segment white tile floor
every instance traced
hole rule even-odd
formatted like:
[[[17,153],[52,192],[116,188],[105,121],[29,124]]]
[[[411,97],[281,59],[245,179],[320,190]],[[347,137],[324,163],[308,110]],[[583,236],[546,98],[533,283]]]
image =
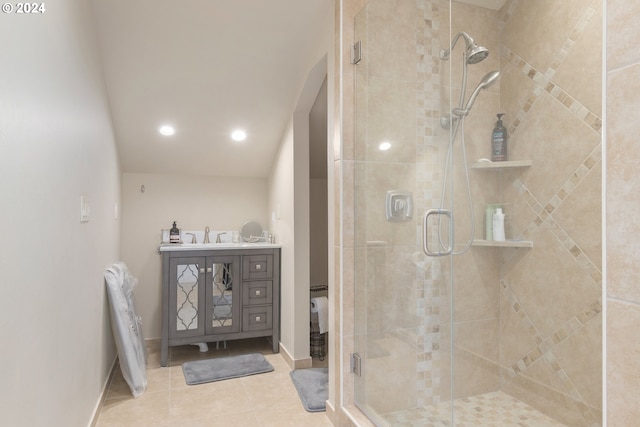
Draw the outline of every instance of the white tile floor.
[[[289,376],[290,368],[280,354],[272,354],[270,343],[265,339],[230,341],[225,349],[216,350],[213,344],[208,353],[200,353],[195,345],[170,348],[168,367],[162,368],[159,362],[159,350],[150,350],[147,372],[148,386],[146,392],[138,398],[133,398],[119,370],[115,373],[108,390],[104,404],[95,423],[96,427],[191,427],[210,426],[238,427],[255,426],[328,427],[332,425],[324,412],[310,413],[305,411]],[[225,356],[259,351],[275,367],[273,372],[194,386],[186,386],[181,366],[184,361]]]
[[[170,348],[168,368],[161,368],[159,349],[150,349],[147,373],[148,389],[141,397],[134,399],[118,369],[109,386],[104,404],[95,423],[95,427],[217,427],[275,426],[282,427],[328,427],[333,426],[324,413],[308,413],[304,409],[289,375],[290,369],[280,354],[271,354],[271,344],[265,339],[230,341],[226,348],[216,349],[212,344],[208,353],[200,353],[195,345]],[[455,400],[455,427],[566,427],[501,391]],[[194,386],[186,386],[181,366],[184,361],[226,356],[260,351],[274,367],[273,372]],[[451,407],[446,404],[385,414],[384,418],[392,427],[451,427]],[[314,358],[314,367],[327,365],[326,360],[321,362]]]

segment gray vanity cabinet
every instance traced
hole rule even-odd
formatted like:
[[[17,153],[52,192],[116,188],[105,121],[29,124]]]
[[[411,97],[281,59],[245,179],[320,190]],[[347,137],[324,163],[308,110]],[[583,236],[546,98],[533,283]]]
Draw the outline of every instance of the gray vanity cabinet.
[[[172,346],[266,336],[272,336],[274,354],[279,350],[280,248],[263,249],[197,250],[162,250],[162,327],[161,366],[167,366],[168,347]]]
[[[203,257],[176,257],[170,259],[169,300],[168,310],[169,330],[169,339],[175,339],[240,331],[241,322],[240,315],[239,293],[240,279],[240,256],[216,256]]]

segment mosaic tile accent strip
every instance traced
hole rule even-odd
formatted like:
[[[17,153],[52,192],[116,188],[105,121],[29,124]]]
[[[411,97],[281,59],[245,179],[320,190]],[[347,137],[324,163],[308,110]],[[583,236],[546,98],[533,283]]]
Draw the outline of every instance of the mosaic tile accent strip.
[[[554,234],[563,245],[572,255],[576,261],[580,266],[598,285],[602,286],[602,271],[588,258],[577,244],[555,221],[552,215],[565,199],[571,195],[590,171],[601,161],[602,153],[602,147],[600,143],[581,164],[544,207],[526,187],[520,179],[514,179],[511,184],[517,191],[523,200],[532,210],[537,215],[534,219],[525,229],[525,233],[531,234],[540,227],[544,225],[549,227]]]
[[[535,339],[537,346],[512,365],[511,369],[507,371],[511,377],[524,372],[532,364],[543,356],[548,360],[554,347],[561,343],[572,334],[584,326],[595,317],[602,312],[602,303],[600,298],[590,304],[558,328],[551,336],[546,339],[543,338],[509,287],[506,283],[502,282],[502,292],[504,297],[509,300],[511,308],[519,317],[531,336]],[[565,384],[566,390],[573,395],[574,386]],[[560,373],[559,370],[555,370],[559,377],[566,377],[566,374]]]
[[[572,112],[575,116],[600,134],[602,130],[602,120],[598,115],[590,111],[561,88],[553,83],[552,79],[560,65],[562,64],[580,36],[596,13],[597,1],[594,0],[573,29],[570,36],[561,47],[548,70],[544,71],[537,70],[532,66],[505,46],[502,47],[502,57],[523,74],[536,83],[536,87],[528,99],[524,102],[516,116],[509,125],[509,131],[512,135],[524,119],[535,101],[545,92],[550,94]],[[550,200],[546,205],[542,206],[520,180],[513,179],[512,184],[527,204],[537,216],[524,231],[530,233],[544,224],[549,225],[559,239],[574,257],[581,266],[598,284],[602,284],[602,273],[588,258],[569,236],[557,225],[551,216],[555,210],[575,189],[587,174],[597,163],[601,158],[602,148],[599,144],[568,180]],[[521,0],[514,0],[501,18],[502,29]]]
[[[503,45],[502,50],[502,58],[506,60],[523,74],[536,83],[537,87],[525,102],[508,127],[509,134],[513,135],[526,114],[539,96],[546,92],[552,96],[568,109],[579,119],[589,126],[596,132],[600,134],[602,130],[602,118],[599,116],[600,112],[592,112],[586,107],[561,88],[552,82],[554,75],[565,60],[578,39],[585,30],[588,24],[596,13],[597,1],[594,0],[573,29],[570,36],[561,47],[552,62],[551,66],[545,71],[535,69],[532,65]],[[502,29],[520,1],[513,1],[500,23]]]
[[[533,408],[503,392],[498,391],[454,400],[453,407],[454,419],[451,423],[452,409],[450,403],[444,403],[395,412],[385,415],[384,420],[394,427],[528,427],[567,427],[563,424],[558,422],[539,412]]]
[[[438,197],[440,180],[439,149],[435,136],[440,114],[439,38],[437,34],[440,29],[438,3],[428,0],[416,0],[417,9],[421,15],[416,21],[416,47],[418,80],[416,86],[416,144],[417,148],[416,173],[416,186],[418,190],[415,196],[416,214],[420,218],[427,209],[438,206],[440,202]],[[420,259],[415,260],[417,290],[416,313],[421,322],[418,330],[416,359],[417,363],[417,388],[416,405],[420,406],[440,401],[439,387],[441,375],[440,362],[440,326],[439,293],[440,281],[437,276],[439,260],[420,255]],[[416,245],[421,248],[422,236],[422,221],[416,221]]]
[[[591,111],[561,88],[553,83],[551,79],[556,70],[550,72],[551,68],[545,73],[535,69],[535,68],[505,46],[502,46],[502,57],[523,74],[533,81],[537,86],[530,96],[523,104],[509,126],[508,133],[513,135],[531,107],[540,96],[544,93],[548,93],[556,99],[576,116],[580,120],[590,127],[596,132],[600,134],[602,130],[602,120],[599,115]]]
[[[502,295],[509,300],[511,309],[517,314],[524,327],[535,340],[537,344],[536,348],[532,349],[506,370],[508,376],[507,380],[523,373],[536,361],[543,358],[563,385],[565,393],[571,397],[584,419],[593,421],[597,419],[588,406],[553,353],[554,348],[597,316],[602,310],[602,302],[600,298],[594,301],[585,307],[557,329],[550,337],[544,339],[539,333],[507,283],[502,282]],[[584,271],[600,286],[602,285],[602,272],[586,255],[578,245],[554,220],[553,214],[563,201],[572,194],[586,176],[601,160],[601,145],[598,145],[582,163],[544,207],[520,180],[514,179],[512,184],[522,199],[532,210],[537,215],[534,219],[526,228],[525,233],[532,234],[540,227],[546,227],[550,230],[579,266]]]

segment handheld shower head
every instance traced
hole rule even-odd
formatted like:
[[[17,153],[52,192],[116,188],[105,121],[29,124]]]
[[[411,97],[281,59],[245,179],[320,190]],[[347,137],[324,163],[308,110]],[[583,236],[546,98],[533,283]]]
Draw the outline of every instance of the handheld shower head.
[[[500,75],[500,71],[495,70],[486,74],[472,93],[464,109],[458,108],[454,108],[452,111],[453,115],[458,118],[461,118],[469,114],[469,112],[481,90],[486,89],[497,81]]]
[[[440,54],[440,58],[444,60],[448,60],[453,49],[460,37],[464,38],[466,46],[466,64],[474,64],[479,62],[486,58],[489,53],[488,49],[477,45],[471,36],[464,32],[459,32],[454,36],[450,48],[446,50],[441,50]]]

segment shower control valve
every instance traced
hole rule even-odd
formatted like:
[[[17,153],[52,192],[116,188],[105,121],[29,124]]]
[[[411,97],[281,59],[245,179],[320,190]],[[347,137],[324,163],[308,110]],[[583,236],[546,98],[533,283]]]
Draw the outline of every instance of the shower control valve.
[[[412,193],[408,191],[391,190],[387,192],[385,204],[386,220],[393,222],[403,222],[412,220],[413,216],[413,200]]]

